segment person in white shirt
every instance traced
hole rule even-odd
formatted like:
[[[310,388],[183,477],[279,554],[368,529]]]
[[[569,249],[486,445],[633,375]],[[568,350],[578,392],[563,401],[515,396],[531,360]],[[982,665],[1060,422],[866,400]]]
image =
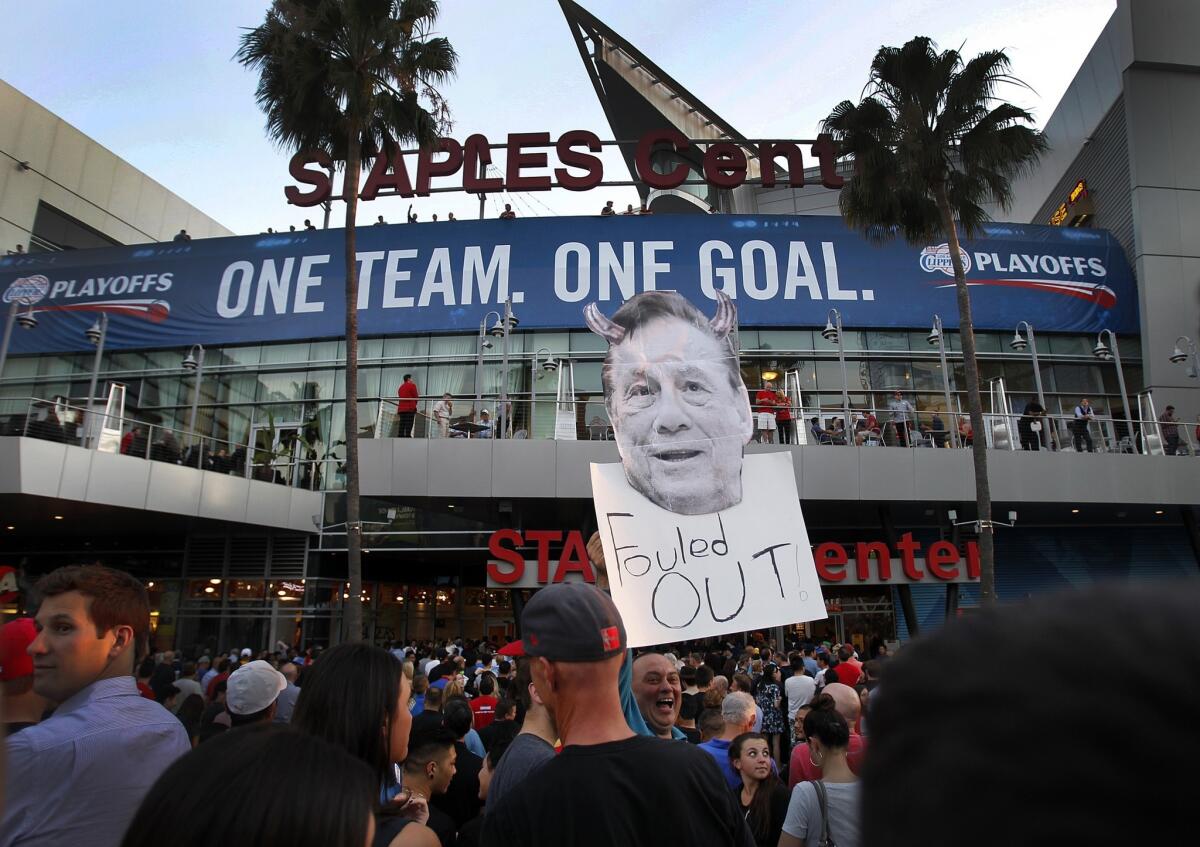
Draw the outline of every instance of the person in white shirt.
[[[897,390],[893,392],[893,398],[888,404],[888,409],[891,413],[896,432],[896,436],[900,446],[908,446],[910,442],[910,431],[915,413],[915,409],[912,403],[904,398],[901,391]]]
[[[441,400],[435,403],[432,409],[432,416],[435,424],[430,433],[435,437],[449,438],[450,419],[453,413],[453,404],[450,392],[445,392]]]
[[[483,428],[475,433],[475,437],[480,438],[493,438],[493,429],[489,411],[485,409],[480,412],[479,426]]]
[[[806,675],[802,654],[794,653],[790,661],[792,673],[784,683],[784,690],[787,702],[788,725],[794,727],[796,714],[801,707],[808,704],[812,699],[816,690],[816,682],[813,678]]]

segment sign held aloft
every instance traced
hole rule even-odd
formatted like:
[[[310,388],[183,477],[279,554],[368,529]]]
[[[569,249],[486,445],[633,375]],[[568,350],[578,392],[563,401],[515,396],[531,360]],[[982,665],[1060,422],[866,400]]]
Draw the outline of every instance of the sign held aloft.
[[[632,488],[618,464],[592,464],[592,488],[612,594],[625,622],[630,646],[636,647],[822,619],[827,616],[797,492],[791,458],[787,452],[746,456],[743,472],[746,483],[741,500],[734,506],[709,515],[682,515],[657,506]]]

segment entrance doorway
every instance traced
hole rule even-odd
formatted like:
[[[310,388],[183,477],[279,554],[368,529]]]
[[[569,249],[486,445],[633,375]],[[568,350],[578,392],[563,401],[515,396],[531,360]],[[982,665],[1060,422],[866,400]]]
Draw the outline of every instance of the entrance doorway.
[[[841,644],[844,639],[844,617],[842,613],[830,611],[826,620],[809,622],[808,626],[809,638],[813,643],[829,642],[833,644]]]
[[[254,425],[252,429],[254,447],[252,475],[254,479],[292,485],[296,485],[300,473],[303,444],[301,439],[302,425],[297,421],[272,425]]]

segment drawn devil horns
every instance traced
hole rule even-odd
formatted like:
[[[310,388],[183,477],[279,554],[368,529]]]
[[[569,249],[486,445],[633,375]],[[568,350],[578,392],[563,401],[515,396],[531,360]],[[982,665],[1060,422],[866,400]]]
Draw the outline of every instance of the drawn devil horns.
[[[626,329],[602,314],[594,302],[586,306],[584,310],[585,321],[591,330],[607,340],[610,345],[620,344],[626,334]],[[709,321],[713,332],[718,339],[724,338],[735,327],[737,319],[736,308],[727,294],[723,291],[717,289],[716,294],[718,302],[716,314]]]

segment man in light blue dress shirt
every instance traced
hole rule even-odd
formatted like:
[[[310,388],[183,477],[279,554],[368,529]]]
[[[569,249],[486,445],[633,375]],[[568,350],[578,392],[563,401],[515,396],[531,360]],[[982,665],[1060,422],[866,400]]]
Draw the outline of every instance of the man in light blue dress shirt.
[[[52,717],[9,738],[6,801],[0,832],[0,847],[49,847],[53,845],[118,846],[141,800],[160,774],[191,747],[181,723],[162,706],[139,695],[133,675],[136,660],[146,652],[151,614],[144,587],[129,574],[99,565],[63,567],[42,578],[36,590],[43,599],[35,618],[38,634],[27,650],[34,662],[34,691],[59,704]]]

